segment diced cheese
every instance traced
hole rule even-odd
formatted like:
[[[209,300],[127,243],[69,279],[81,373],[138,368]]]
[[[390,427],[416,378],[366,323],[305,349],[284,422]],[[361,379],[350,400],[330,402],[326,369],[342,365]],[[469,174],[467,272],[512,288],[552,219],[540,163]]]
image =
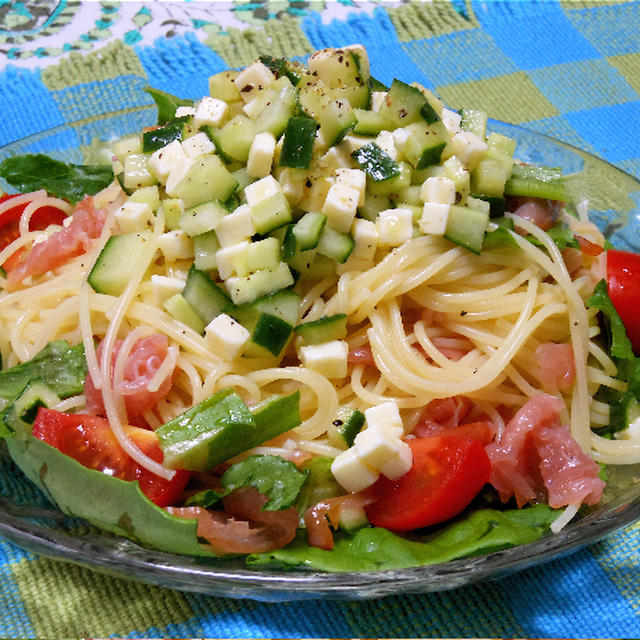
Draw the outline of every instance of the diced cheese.
[[[382,130],[375,139],[375,142],[379,145],[382,150],[394,160],[398,160],[398,152],[396,148],[394,134],[390,131]]]
[[[424,204],[423,208],[423,212],[418,224],[419,229],[425,234],[444,235],[447,227],[449,213],[451,205],[447,204],[435,203],[429,202]]]
[[[342,183],[336,183],[330,187],[323,205],[321,211],[327,215],[327,223],[332,227],[342,232],[349,232],[356,214],[360,195],[358,190],[352,187]]]
[[[256,97],[259,91],[263,90],[270,86],[276,79],[274,75],[267,66],[261,62],[256,61],[241,72],[234,80],[234,82],[240,93],[244,102],[249,102]]]
[[[220,277],[221,279],[226,280],[235,274],[241,276],[245,276],[248,272],[246,262],[247,249],[249,245],[248,241],[244,240],[235,244],[224,247],[220,249],[216,252],[216,260]]]
[[[319,373],[330,379],[341,378],[345,377],[347,373],[347,364],[348,346],[346,342],[341,340],[332,341],[315,345],[309,345],[301,346],[299,350],[299,356],[303,366]]]
[[[379,473],[368,466],[359,459],[354,448],[350,448],[338,455],[331,464],[331,472],[340,485],[347,491],[356,493],[373,484],[378,479]]]
[[[461,117],[459,113],[449,109],[443,108],[442,110],[441,119],[445,127],[450,135],[452,136],[460,131]]]
[[[377,91],[371,92],[371,110],[377,112],[387,96],[387,92]]]
[[[270,174],[275,152],[276,140],[273,134],[269,132],[263,132],[257,134],[254,138],[251,145],[247,161],[247,171],[250,176],[256,178],[262,178]]]
[[[450,143],[451,155],[457,156],[468,169],[474,168],[487,149],[487,144],[479,137],[471,132],[465,131],[461,131],[452,136]]]
[[[190,117],[195,115],[196,111],[194,107],[188,106],[183,105],[178,107],[175,112],[175,118],[182,117]]]
[[[219,127],[224,121],[228,112],[228,105],[225,101],[207,96],[204,96],[197,106],[194,117],[194,126],[198,129],[206,124],[214,127]]]
[[[115,213],[115,218],[120,228],[124,233],[140,231],[152,227],[155,219],[153,212],[149,204],[141,202],[136,202],[129,200],[122,205]]]
[[[407,443],[401,440],[396,439],[397,447],[395,454],[386,461],[379,469],[381,473],[389,479],[393,480],[403,475],[409,471],[413,463],[413,457],[411,448]]]
[[[246,186],[244,190],[245,197],[249,206],[253,206],[282,191],[281,186],[273,176],[268,175]]]
[[[207,135],[203,132],[199,132],[183,141],[182,144],[183,149],[189,158],[194,158],[199,155],[213,153],[215,152],[215,145]]]
[[[175,229],[162,234],[158,239],[159,247],[167,262],[173,262],[180,259],[189,259],[194,257],[193,240],[181,229]]]
[[[254,233],[251,211],[249,205],[241,205],[231,213],[223,217],[215,229],[221,247],[225,247],[236,244],[251,237]]]
[[[190,158],[185,154],[183,159],[177,162],[170,169],[165,185],[166,194],[171,197],[177,197],[180,195],[176,192],[176,188],[192,166],[196,158]]]
[[[171,171],[175,166],[183,164],[187,159],[187,155],[180,141],[176,140],[157,150],[149,157],[148,164],[150,170],[161,184],[165,184]]]
[[[397,455],[400,448],[398,443],[402,442],[388,430],[369,427],[356,435],[354,442],[354,447],[359,458],[365,463],[376,470],[380,470],[383,466]]]
[[[397,403],[392,400],[390,400],[365,410],[364,414],[368,428],[373,429],[387,430],[397,437],[401,437],[404,431],[402,421]]]
[[[278,181],[284,194],[291,205],[296,205],[302,197],[304,192],[304,183],[306,179],[306,171],[298,169],[285,168],[280,171],[278,178]]]
[[[209,350],[219,356],[224,360],[231,361],[237,358],[241,353],[250,338],[250,334],[248,330],[227,314],[221,313],[212,320],[205,328],[205,341]]]
[[[378,231],[375,223],[371,221],[360,218],[356,218],[353,223],[351,230],[351,234],[355,244],[349,259],[353,258],[367,260],[373,259],[378,245]]]
[[[454,181],[444,176],[431,176],[424,181],[420,189],[420,198],[423,202],[449,204],[454,204],[456,195],[456,187]]]
[[[181,293],[184,288],[185,282],[184,280],[178,277],[165,276],[156,274],[152,274],[151,279],[152,292],[154,303],[158,306],[162,306],[166,300],[170,298],[177,293]]]
[[[411,209],[405,208],[397,208],[395,209],[387,209],[380,212],[376,223],[378,232],[380,245],[387,246],[399,246],[411,239],[413,232],[413,213]]]
[[[338,168],[336,171],[336,180],[337,184],[343,184],[357,190],[359,194],[358,202],[358,206],[363,206],[365,201],[366,181],[366,176],[365,172],[359,169],[343,168]]]

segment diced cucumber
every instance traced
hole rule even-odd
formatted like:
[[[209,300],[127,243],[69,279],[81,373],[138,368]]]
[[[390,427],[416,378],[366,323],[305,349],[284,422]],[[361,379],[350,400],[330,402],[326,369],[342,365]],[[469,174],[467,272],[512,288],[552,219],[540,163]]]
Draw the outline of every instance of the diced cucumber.
[[[387,180],[396,176],[401,173],[400,165],[385,152],[380,147],[376,142],[370,142],[352,152],[352,156],[360,167],[372,180],[377,181]]]
[[[142,140],[142,151],[145,153],[151,153],[169,144],[173,141],[182,139],[185,126],[190,118],[185,116],[183,117],[174,118],[162,126],[143,133]]]
[[[374,222],[376,221],[380,212],[387,209],[392,208],[393,205],[390,199],[385,195],[377,195],[368,193],[366,197],[364,205],[358,207],[358,216],[367,220]]]
[[[448,132],[441,121],[437,121],[430,124],[423,121],[410,124],[403,129],[408,134],[404,141],[398,145],[398,149],[409,163],[416,169],[422,169],[439,163],[444,149],[449,139]]]
[[[225,285],[235,305],[253,301],[268,294],[288,287],[294,284],[294,280],[288,265],[281,261],[276,267],[257,271],[251,274],[244,276],[234,276],[229,278],[225,281]]]
[[[274,315],[267,313],[260,313],[254,328],[251,332],[251,336],[250,341],[245,348],[243,355],[249,357],[262,357],[266,355],[265,351],[274,356],[278,357],[286,346],[293,332],[293,326],[289,323]]]
[[[251,215],[255,231],[260,234],[265,234],[292,221],[292,215],[291,208],[287,199],[282,191],[278,191],[257,203],[251,205]]]
[[[461,116],[460,126],[462,130],[473,133],[483,140],[485,138],[487,125],[487,114],[482,111],[466,108],[462,108],[459,112]]]
[[[230,305],[224,311],[251,331],[255,326],[261,313],[267,313],[277,317],[294,326],[298,323],[299,314],[300,296],[298,293],[290,289],[284,289],[262,297],[249,303],[238,305]]]
[[[566,202],[569,198],[563,176],[560,169],[548,167],[520,164],[514,164],[512,172],[505,185],[504,192],[507,195],[534,197]]]
[[[203,272],[192,266],[189,271],[182,295],[187,302],[206,325],[218,315],[229,305],[230,299],[228,295]]]
[[[224,101],[228,103],[241,100],[240,92],[234,81],[240,72],[236,70],[227,70],[215,74],[209,77],[209,92],[210,96]]]
[[[367,188],[370,195],[381,196],[387,196],[397,198],[399,191],[411,185],[412,170],[410,164],[404,161],[398,162],[399,172],[398,174],[385,180],[374,181],[368,180]]]
[[[361,411],[347,407],[341,407],[338,411],[337,415],[328,431],[329,440],[337,446],[344,447],[351,447],[357,434],[361,431],[365,421],[365,416]]]
[[[197,333],[202,334],[206,325],[200,316],[192,306],[187,301],[181,293],[176,293],[163,303],[163,307],[168,313],[178,321],[191,328]]]
[[[295,239],[295,251],[303,251],[315,248],[318,244],[321,233],[326,224],[327,218],[326,214],[314,212],[306,212],[292,228],[292,233]]]
[[[157,181],[150,171],[148,165],[148,156],[143,153],[133,153],[126,156],[123,163],[124,168],[123,173],[123,187],[128,190],[133,190],[148,186],[155,185]]]
[[[451,241],[464,247],[476,253],[480,253],[482,249],[484,239],[484,235],[489,221],[489,213],[458,205],[452,205],[450,208],[445,233],[445,237]]]
[[[153,212],[157,211],[160,205],[160,196],[157,184],[151,186],[143,187],[134,191],[129,197],[129,201],[141,203],[149,205]]]
[[[210,231],[193,237],[194,253],[194,264],[195,268],[204,271],[217,270],[216,252],[220,249],[220,244],[217,238],[215,231]]]
[[[215,199],[185,210],[179,219],[179,227],[191,237],[194,237],[206,233],[215,229],[227,212],[220,202]]]
[[[306,117],[296,117],[290,118],[286,126],[282,148],[279,161],[280,166],[295,168],[308,169],[310,165],[317,128],[317,123],[313,119]]]
[[[147,243],[151,241],[152,231],[140,231],[121,234],[110,237],[98,257],[95,264],[89,274],[87,280],[94,290],[100,293],[116,296],[122,294],[129,282],[140,268],[140,258],[144,256]]]
[[[360,135],[374,136],[384,130],[392,130],[396,126],[379,113],[369,110],[355,108],[354,113],[356,120],[353,130],[354,133]]]
[[[164,454],[163,463],[169,468],[205,471],[248,448],[248,437],[255,438],[256,424],[254,417],[237,393],[231,389],[224,389],[184,412],[161,426],[155,431]]]
[[[190,208],[202,203],[216,199],[221,202],[227,200],[237,187],[237,182],[224,165],[221,159],[216,155],[203,155],[196,158],[182,179],[176,186],[175,195],[182,199],[186,208]]]
[[[385,99],[377,112],[394,124],[394,128],[403,127],[414,122],[422,120],[429,124],[436,122],[440,119],[439,115],[420,90],[399,80],[394,79]]]
[[[288,79],[285,85],[281,79],[275,81],[271,87],[280,89],[276,99],[265,106],[255,119],[255,129],[256,133],[267,131],[271,133],[277,138],[285,131],[287,124],[293,113],[296,99],[296,91]]]
[[[268,237],[260,240],[249,243],[246,252],[246,267],[249,272],[253,272],[264,269],[276,268],[281,259],[281,246],[277,239],[272,237]]]
[[[20,436],[26,436],[32,432],[32,426],[39,407],[52,407],[60,403],[60,398],[52,389],[39,379],[35,379],[28,383],[12,403],[5,408],[0,415],[0,420],[13,432]]]
[[[248,435],[247,443],[249,448],[257,446],[300,425],[301,421],[299,406],[301,393],[297,391],[289,395],[285,396],[274,395],[257,404],[250,408],[256,424],[256,431]]]
[[[301,64],[296,61],[283,58],[278,58],[268,55],[262,55],[258,59],[273,72],[277,78],[283,77],[287,77],[294,86],[298,84],[305,70]]]
[[[246,116],[238,114],[223,126],[214,132],[213,140],[217,147],[224,156],[243,163],[246,163],[251,145],[256,133],[254,122]]]
[[[288,263],[295,274],[296,279],[305,280],[320,280],[335,274],[336,270],[336,262],[330,258],[319,253],[314,249],[298,252],[288,259]]]
[[[320,236],[317,247],[317,251],[321,254],[326,256],[340,263],[344,263],[346,261],[353,250],[354,244],[353,238],[348,234],[339,231],[327,225],[325,225]]]
[[[337,314],[330,316],[324,316],[318,319],[302,323],[295,327],[294,332],[303,339],[306,344],[319,344],[335,340],[344,339],[347,334],[347,318],[346,314]]]

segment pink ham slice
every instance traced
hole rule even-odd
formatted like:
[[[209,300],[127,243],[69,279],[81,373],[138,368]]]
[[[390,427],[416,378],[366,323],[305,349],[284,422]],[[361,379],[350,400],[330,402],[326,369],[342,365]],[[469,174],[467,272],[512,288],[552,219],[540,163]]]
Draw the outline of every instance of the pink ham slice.
[[[571,435],[568,427],[560,422],[559,413],[563,407],[562,401],[551,395],[541,394],[530,399],[507,424],[499,442],[490,444],[486,448],[492,464],[490,483],[495,487],[504,502],[514,496],[519,507],[529,502],[548,502],[551,507],[556,508],[570,505],[595,504],[600,500],[605,484],[598,476],[599,466],[585,454]]]
[[[535,354],[538,367],[538,372],[540,381],[545,389],[552,391],[566,389],[572,386],[575,379],[575,360],[572,346],[568,343],[543,343],[536,350]]]
[[[172,383],[172,372],[168,373],[157,390],[150,391],[147,386],[166,357],[168,350],[168,338],[164,335],[155,333],[135,341],[125,364],[124,379],[118,386],[116,391],[124,396],[126,410],[130,421],[137,422],[142,413],[150,409],[170,391]],[[96,389],[91,376],[87,375],[84,387],[87,409],[91,414],[104,415],[105,410],[101,392]],[[112,357],[112,376],[116,358],[122,342],[117,340]],[[100,360],[103,347],[102,341],[96,351]]]
[[[13,289],[19,287],[23,280],[30,275],[41,275],[65,263],[71,259],[86,252],[91,246],[93,240],[99,237],[107,217],[107,212],[101,209],[95,209],[92,198],[88,197],[79,203],[71,218],[70,224],[43,241],[34,245],[24,261],[20,263],[8,273],[8,288]]]

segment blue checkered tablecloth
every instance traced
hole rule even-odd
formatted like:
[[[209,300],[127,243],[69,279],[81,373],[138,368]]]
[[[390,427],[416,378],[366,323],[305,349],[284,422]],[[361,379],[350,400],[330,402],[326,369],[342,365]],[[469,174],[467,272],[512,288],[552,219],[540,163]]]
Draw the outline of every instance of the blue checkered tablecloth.
[[[395,77],[431,86],[453,109],[466,104],[486,110],[492,118],[513,122],[566,141],[603,158],[640,178],[640,2],[557,0],[436,0],[432,2],[281,2],[81,2],[77,0],[0,1],[0,145],[49,128],[95,114],[149,103],[147,84],[194,99],[208,92],[207,77],[218,71],[247,64],[262,52],[303,58],[316,48],[362,42],[369,51],[373,75],[387,84]],[[209,597],[130,582],[36,556],[0,538],[0,637],[346,637],[640,637],[640,526],[634,525],[574,554],[496,581],[430,595],[401,595],[366,602],[318,601],[272,604]]]

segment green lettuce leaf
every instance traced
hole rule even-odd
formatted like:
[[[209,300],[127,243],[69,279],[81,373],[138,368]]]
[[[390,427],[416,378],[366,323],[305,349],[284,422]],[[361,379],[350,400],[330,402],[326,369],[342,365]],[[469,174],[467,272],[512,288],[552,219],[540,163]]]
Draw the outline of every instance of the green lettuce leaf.
[[[479,555],[535,541],[548,531],[550,523],[558,516],[558,512],[545,505],[538,505],[524,509],[502,511],[491,509],[478,510],[420,541],[416,539],[407,539],[381,528],[369,527],[361,528],[353,536],[336,533],[334,548],[330,551],[308,546],[305,533],[300,532],[294,541],[282,549],[248,556],[247,563],[254,566],[304,567],[309,569],[334,572],[388,570],[399,569],[445,562],[466,556]]]
[[[131,539],[143,545],[172,553],[203,556],[214,554],[199,543],[196,533],[197,521],[172,516],[165,510],[152,503],[141,491],[137,482],[124,481],[104,473],[89,469],[42,441],[32,436],[23,439],[13,435],[5,438],[9,453],[16,464],[62,512],[83,519],[100,528]]]
[[[75,203],[81,200],[87,195],[94,195],[110,184],[114,178],[112,167],[104,165],[82,165],[68,164],[50,157],[43,154],[28,154],[7,158],[0,162],[0,175],[10,184],[22,193],[41,189],[45,189],[49,194]]]
[[[158,111],[158,118],[157,123],[160,125],[164,124],[175,117],[176,109],[180,106],[193,106],[195,101],[188,99],[183,99],[164,91],[150,87],[146,87],[145,91],[150,94],[156,104]]]

